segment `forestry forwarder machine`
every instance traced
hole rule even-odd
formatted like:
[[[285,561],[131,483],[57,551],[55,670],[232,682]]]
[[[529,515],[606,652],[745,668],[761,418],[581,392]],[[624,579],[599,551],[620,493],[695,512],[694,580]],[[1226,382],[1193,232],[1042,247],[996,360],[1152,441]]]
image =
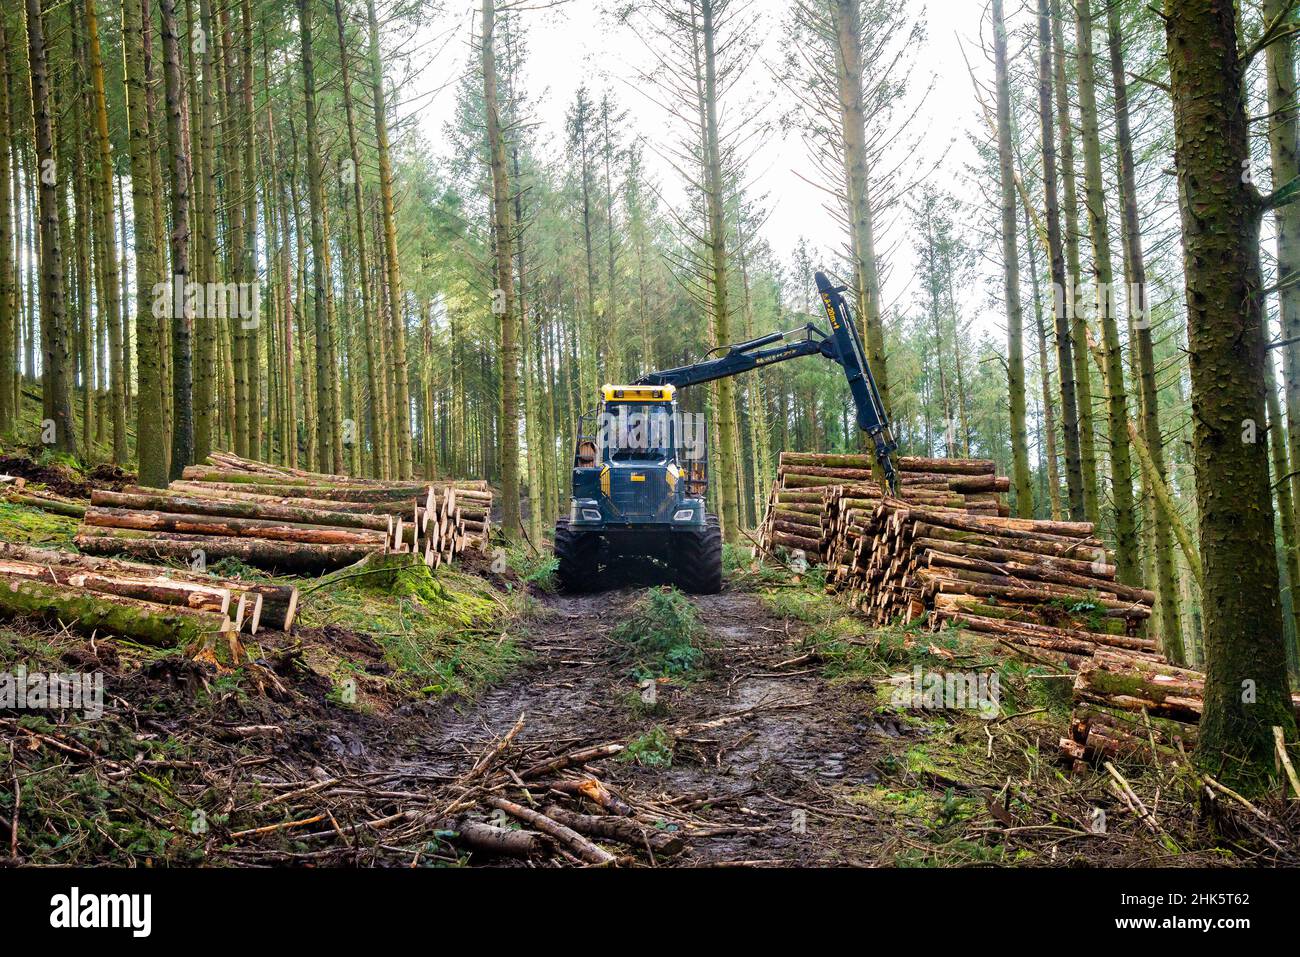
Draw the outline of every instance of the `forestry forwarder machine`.
[[[650,559],[666,567],[669,579],[686,592],[716,594],[722,586],[722,538],[718,517],[706,511],[707,439],[703,429],[687,430],[678,409],[677,390],[803,356],[820,355],[842,366],[856,407],[856,423],[873,441],[875,455],[891,492],[897,481],[891,457],[897,446],[843,291],[819,271],[815,279],[832,331],[829,336],[813,324],[713,350],[724,354],[686,366],[650,373],[629,386],[604,385],[601,409],[583,415],[573,461],[571,514],[557,522],[554,543],[560,585],[567,591],[592,591],[601,587],[603,572]],[[695,432],[688,449],[686,431]]]

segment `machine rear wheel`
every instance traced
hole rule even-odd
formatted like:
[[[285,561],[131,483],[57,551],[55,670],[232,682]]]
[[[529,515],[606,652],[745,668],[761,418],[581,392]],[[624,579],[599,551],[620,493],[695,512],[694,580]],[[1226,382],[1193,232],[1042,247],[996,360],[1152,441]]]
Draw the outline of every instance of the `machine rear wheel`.
[[[561,589],[570,592],[584,592],[599,588],[598,571],[598,556],[600,541],[598,533],[573,531],[567,519],[559,519],[556,524],[554,540],[554,553],[558,561],[557,576]]]
[[[715,594],[721,591],[723,578],[722,555],[722,538],[719,520],[716,515],[707,515],[704,528],[674,532],[673,569],[675,582],[681,590],[694,594]]]

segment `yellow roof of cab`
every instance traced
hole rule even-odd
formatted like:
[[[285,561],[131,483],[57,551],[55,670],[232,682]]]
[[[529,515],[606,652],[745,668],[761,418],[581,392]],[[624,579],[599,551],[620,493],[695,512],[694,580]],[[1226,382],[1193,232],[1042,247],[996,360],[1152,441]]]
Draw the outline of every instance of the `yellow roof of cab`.
[[[634,385],[613,385],[605,384],[603,388],[603,401],[637,401],[652,402],[656,401],[667,402],[673,400],[675,393],[675,387],[670,385],[656,386]]]

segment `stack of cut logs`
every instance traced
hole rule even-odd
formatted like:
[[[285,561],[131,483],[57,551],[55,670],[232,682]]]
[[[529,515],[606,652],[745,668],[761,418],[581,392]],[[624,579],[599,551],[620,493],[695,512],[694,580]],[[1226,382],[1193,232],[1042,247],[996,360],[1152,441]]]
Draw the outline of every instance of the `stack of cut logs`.
[[[867,517],[847,529],[830,575],[833,587],[846,593],[851,604],[882,625],[898,619],[909,622],[928,613],[935,627],[952,622],[1018,648],[1074,667],[1100,647],[1121,648],[1138,657],[1157,658],[1155,640],[1136,636],[1142,622],[1150,617],[1154,596],[1148,591],[1116,582],[1116,567],[1089,523],[1056,522],[969,514],[959,510],[920,506],[888,498]]]
[[[492,495],[484,481],[390,482],[284,468],[215,451],[204,465],[186,467],[182,478],[165,490],[133,486],[119,492],[96,490],[74,543],[85,553],[157,560],[189,562],[197,551],[207,560],[235,558],[254,566],[307,575],[334,570],[374,554],[390,551],[420,553],[431,568],[448,561],[468,547],[482,547],[489,536]]]
[[[869,455],[781,452],[777,480],[770,496],[762,534],[765,549],[777,546],[804,551],[810,563],[828,562],[840,550],[834,545],[884,499],[880,483],[872,480],[872,459]],[[1009,488],[1009,479],[997,476],[992,460],[946,459],[902,457],[896,461],[900,497],[912,504],[962,509],[974,514],[1001,515],[1008,514],[1000,494]]]
[[[1158,754],[1194,737],[1202,708],[1204,674],[1170,664],[1159,652],[1156,638],[1139,633],[1152,612],[1154,593],[1118,582],[1112,556],[1089,523],[1010,518],[998,494],[1007,490],[1007,479],[997,477],[992,461],[901,458],[898,497],[886,497],[870,480],[870,459],[861,455],[823,455],[786,452],[781,454],[779,479],[771,495],[763,533],[763,548],[799,549],[828,567],[828,586],[875,623],[910,622],[927,616],[935,629],[951,624],[984,634],[1025,658],[1075,671],[1074,709],[1067,736],[1060,739],[1061,753],[1074,761],[1107,759],[1139,751]],[[1300,719],[1300,694],[1292,700]]]
[[[1067,735],[1058,741],[1062,755],[1077,762],[1106,760],[1137,755],[1159,758],[1177,748],[1180,738],[1189,748],[1196,740],[1196,727],[1202,714],[1205,676],[1202,672],[1173,665],[1160,658],[1142,657],[1116,649],[1100,649],[1081,665],[1073,686],[1074,707]],[[1293,710],[1300,721],[1300,693],[1291,697]]]
[[[290,631],[296,615],[299,593],[292,584],[257,583],[10,543],[0,542],[0,613],[8,617],[33,617],[88,634],[113,634],[158,648],[210,643],[221,634],[257,633],[262,627]]]

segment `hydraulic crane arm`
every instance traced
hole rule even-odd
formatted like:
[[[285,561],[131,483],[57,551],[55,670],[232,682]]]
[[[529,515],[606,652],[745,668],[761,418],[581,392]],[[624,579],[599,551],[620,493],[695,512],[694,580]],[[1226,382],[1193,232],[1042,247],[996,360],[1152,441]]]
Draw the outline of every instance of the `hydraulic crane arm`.
[[[637,385],[671,385],[679,388],[711,381],[807,355],[821,355],[839,364],[844,370],[856,408],[857,425],[873,440],[875,454],[891,491],[896,491],[897,479],[891,456],[897,448],[886,413],[843,294],[844,287],[835,286],[823,272],[816,272],[816,281],[832,330],[829,336],[812,323],[787,332],[778,332],[724,348],[722,355],[693,364],[648,374],[637,381]]]

